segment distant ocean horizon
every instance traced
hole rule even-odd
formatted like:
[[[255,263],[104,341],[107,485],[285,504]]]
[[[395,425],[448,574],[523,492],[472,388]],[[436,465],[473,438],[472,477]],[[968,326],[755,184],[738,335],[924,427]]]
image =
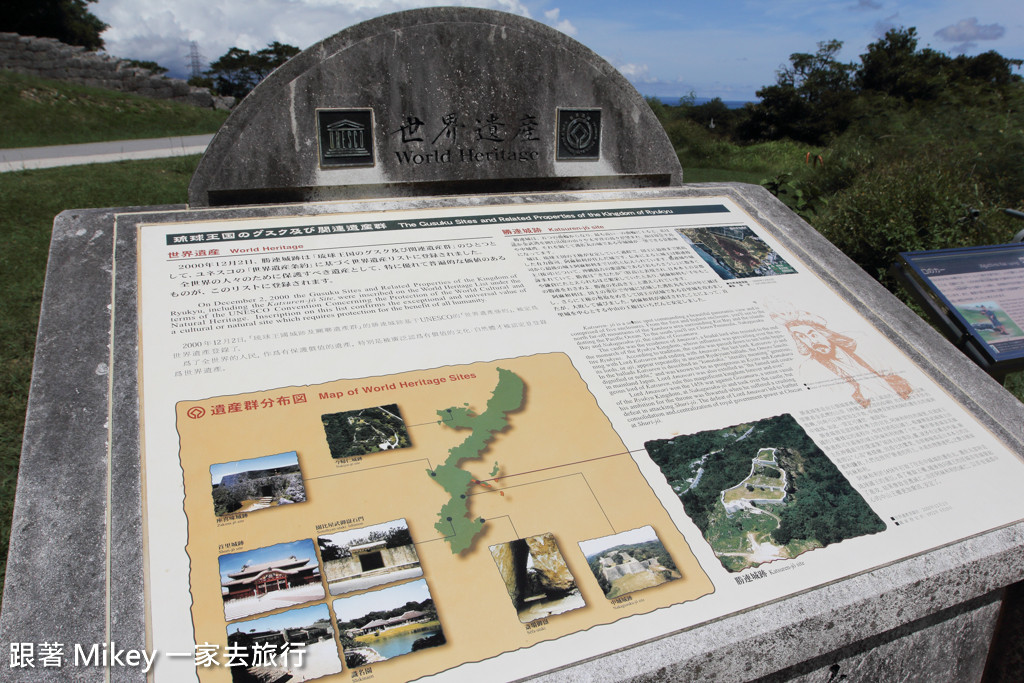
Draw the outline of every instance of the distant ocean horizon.
[[[663,104],[671,106],[678,106],[683,98],[679,97],[653,96],[645,95],[645,97],[652,97],[662,102]],[[723,100],[723,102],[728,108],[733,109],[743,108],[749,102],[738,100]],[[696,97],[693,102],[698,105],[712,101],[715,98],[700,97]]]

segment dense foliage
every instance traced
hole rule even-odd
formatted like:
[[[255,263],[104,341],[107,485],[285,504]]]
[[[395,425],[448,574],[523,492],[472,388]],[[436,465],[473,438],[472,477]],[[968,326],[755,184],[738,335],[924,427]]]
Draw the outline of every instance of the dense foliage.
[[[67,44],[83,46],[90,50],[101,49],[105,44],[100,34],[108,27],[87,9],[87,4],[97,0],[5,0],[0,5],[0,31],[16,33],[27,36],[48,37],[55,38]]]
[[[928,48],[918,50],[916,29],[890,29],[880,40],[869,45],[859,64],[842,63],[835,58],[843,44],[834,40],[819,43],[817,53],[795,53],[790,56],[790,64],[777,71],[777,83],[760,89],[757,94],[761,101],[749,107],[748,117],[739,128],[740,136],[746,140],[787,138],[811,144],[823,144],[842,133],[853,123],[900,106],[942,101],[956,94],[1004,93],[1009,89],[1020,86],[1021,78],[1012,72],[1023,61],[1003,57],[993,51],[971,57],[963,55],[952,57]]]
[[[209,70],[204,73],[205,78],[189,80],[191,84],[209,87],[216,93],[223,96],[232,96],[240,99],[244,97],[275,69],[300,52],[299,48],[275,41],[265,48],[254,52],[236,47],[232,48],[212,63]]]
[[[1024,209],[1024,84],[1018,72],[1023,61],[988,52],[973,56],[949,56],[928,48],[920,49],[915,28],[890,30],[851,65],[838,61],[838,41],[821,42],[816,53],[794,53],[778,74],[777,82],[758,91],[759,103],[728,111],[720,101],[697,106],[688,101],[677,107],[651,104],[680,155],[686,178],[691,168],[760,169],[765,173],[758,180],[856,262],[900,296],[905,296],[886,275],[898,252],[1007,242],[1024,224],[1002,212],[1002,208]]]
[[[410,533],[407,527],[396,527],[382,531],[372,531],[364,537],[352,540],[346,546],[338,546],[329,537],[323,536],[318,537],[318,544],[320,548],[322,558],[324,562],[351,557],[351,547],[385,540],[385,548],[392,548],[408,546],[414,544]]]
[[[407,431],[396,404],[322,415],[321,419],[324,426],[327,441],[332,457],[337,458],[362,455],[391,449],[408,447],[410,443]]]
[[[786,414],[748,424],[671,439],[646,442],[645,448],[671,484],[692,478],[692,462],[703,459],[703,474],[698,484],[678,494],[687,514],[706,536],[715,506],[719,504],[721,492],[734,486],[745,478],[750,471],[752,459],[761,448],[775,448],[779,465],[789,474],[786,504],[772,508],[780,518],[780,526],[771,534],[776,543],[784,546],[794,540],[814,540],[825,546],[841,540],[884,530],[885,525],[832,462],[816,445],[791,415]]]

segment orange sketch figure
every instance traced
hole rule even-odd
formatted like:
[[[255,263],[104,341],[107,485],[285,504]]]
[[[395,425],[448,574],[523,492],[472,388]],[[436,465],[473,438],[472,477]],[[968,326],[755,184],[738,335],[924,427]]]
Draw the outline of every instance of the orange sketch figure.
[[[861,383],[865,372],[882,381],[887,388],[905,400],[913,391],[908,381],[896,374],[880,372],[873,367],[856,352],[857,343],[854,339],[829,329],[819,317],[806,312],[796,312],[789,314],[772,314],[773,318],[784,325],[795,341],[797,352],[814,360],[836,375],[842,378],[854,388],[852,398],[867,409],[872,400],[864,395]]]

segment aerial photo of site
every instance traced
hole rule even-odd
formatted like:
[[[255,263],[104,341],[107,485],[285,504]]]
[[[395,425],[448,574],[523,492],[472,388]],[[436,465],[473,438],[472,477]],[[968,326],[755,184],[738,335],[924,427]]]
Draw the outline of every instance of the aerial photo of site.
[[[393,404],[321,415],[329,450],[334,459],[356,456],[409,447],[411,444],[406,426],[397,405]]]
[[[644,444],[647,451],[682,502],[687,515],[694,521],[727,571],[736,572],[770,561],[792,558],[804,552],[852,538],[885,530],[885,524],[789,413],[749,423]]]
[[[744,226],[715,226],[717,227],[679,229],[678,232],[703,260],[724,280],[796,273],[795,269],[749,228]]]

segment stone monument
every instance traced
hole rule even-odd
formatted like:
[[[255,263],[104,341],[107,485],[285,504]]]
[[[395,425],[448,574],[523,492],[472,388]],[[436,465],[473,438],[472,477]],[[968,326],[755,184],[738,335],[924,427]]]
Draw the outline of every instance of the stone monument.
[[[796,264],[799,277],[772,259],[758,265],[760,279],[804,277],[902,354],[916,382],[939,388],[935,400],[952,401],[984,438],[1005,450],[1003,464],[1011,470],[1024,451],[1024,407],[763,188],[739,184],[682,185],[680,161],[647,104],[611,66],[575,41],[534,21],[487,10],[445,7],[399,13],[354,26],[308,49],[267,78],[232,114],[204,156],[190,186],[188,206],[66,210],[55,221],[26,428],[0,626],[10,666],[0,667],[2,681],[43,681],[51,674],[83,681],[144,681],[151,655],[158,665],[190,653],[166,649],[164,635],[152,636],[154,612],[210,608],[222,638],[242,643],[245,634],[225,636],[218,600],[153,590],[153,579],[188,561],[178,535],[155,537],[143,532],[161,495],[188,486],[175,476],[146,480],[140,421],[140,321],[146,321],[147,292],[162,284],[138,263],[146,232],[181,225],[161,248],[161,257],[187,268],[203,259],[264,252],[266,234],[251,235],[246,223],[290,225],[302,235],[399,230],[434,237],[456,226],[508,222],[507,234],[496,228],[489,240],[586,235],[600,221],[682,216],[713,225],[720,214],[750,223]],[[688,618],[651,636],[598,647],[588,636],[648,623],[631,617],[615,624],[614,610],[637,610],[701,573],[694,565],[635,600],[599,595],[575,538],[555,535],[544,554],[574,578],[572,611],[525,623],[508,614],[514,633],[541,639],[496,678],[593,681],[978,679],[985,668],[1001,611],[1016,608],[1005,591],[1024,576],[1024,522],[1012,519],[873,564],[851,554],[855,568],[834,578],[730,611],[695,617],[706,596],[679,607]],[[761,589],[775,581],[764,568],[728,575],[689,521],[675,521],[689,530],[672,548],[674,561],[695,548],[719,592]],[[536,597],[526,587],[528,565],[504,580],[483,543],[471,551],[492,563],[478,581],[525,603]],[[675,228],[662,234],[660,271],[703,268]],[[606,624],[571,634],[573,647],[558,649],[544,635],[601,608],[614,615]],[[227,529],[245,530],[318,503],[315,489],[307,502],[263,510]],[[417,546],[426,579],[437,589],[444,572],[436,570],[442,536]],[[227,401],[183,412],[186,427],[209,415],[243,415],[246,403]],[[569,297],[615,279],[589,263],[574,270],[588,285],[566,288]],[[814,386],[836,386],[854,420],[864,414],[837,371]],[[353,681],[390,676],[387,661],[338,674]],[[306,629],[311,645],[333,639],[336,617]],[[494,494],[505,475],[495,462],[491,481],[470,481],[474,494]],[[321,495],[340,507],[331,523],[345,528],[359,512],[339,511],[347,498]],[[335,357],[356,352],[343,346],[356,330],[331,331]],[[644,445],[632,443],[620,453],[631,477]],[[545,337],[501,327],[512,311],[492,313],[501,336]],[[459,343],[454,332],[421,343],[444,352]],[[185,670],[227,681],[228,673],[185,663]],[[451,603],[438,598],[437,611],[447,631],[459,631],[444,611]],[[537,664],[531,653],[558,650],[554,665]],[[674,489],[654,476],[648,482],[668,501]],[[679,297],[671,280],[660,280],[658,296]],[[657,531],[662,543],[681,536],[666,522]],[[747,240],[745,229],[729,226],[722,239]],[[632,547],[616,559],[651,562]],[[419,543],[430,526],[417,519],[412,538]],[[416,473],[436,472],[443,449]],[[319,401],[340,400],[335,391],[309,392]],[[339,468],[325,447],[317,466]],[[371,457],[400,458],[409,448],[396,448]],[[220,553],[243,542],[225,534]],[[587,215],[588,205],[621,208]],[[521,535],[539,539],[548,529],[530,529]],[[364,505],[379,504],[385,496],[364,496]],[[715,291],[730,291],[702,271]],[[186,629],[170,634],[172,640],[193,637]],[[427,433],[415,423],[412,445]],[[723,256],[718,270],[740,267]],[[592,516],[601,525],[616,508]],[[635,239],[627,224],[616,239]],[[215,570],[203,579],[221,589]],[[345,378],[373,374],[346,368]],[[754,303],[732,317],[753,316]],[[475,582],[447,589],[466,593]],[[808,555],[829,558],[832,547]],[[654,332],[636,342],[652,346]],[[462,382],[472,373],[445,375]],[[432,616],[412,609],[417,621]],[[613,286],[637,285],[627,277]]]

